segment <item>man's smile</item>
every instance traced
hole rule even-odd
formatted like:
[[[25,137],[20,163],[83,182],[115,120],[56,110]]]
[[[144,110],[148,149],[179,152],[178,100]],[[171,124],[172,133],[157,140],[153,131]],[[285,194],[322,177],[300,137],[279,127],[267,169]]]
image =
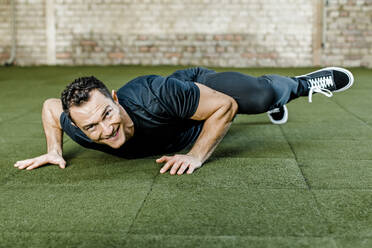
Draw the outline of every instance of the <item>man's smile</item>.
[[[119,135],[117,134],[119,134],[119,130],[120,126],[112,133],[114,134],[110,135],[111,136],[106,139],[112,141],[117,139]]]

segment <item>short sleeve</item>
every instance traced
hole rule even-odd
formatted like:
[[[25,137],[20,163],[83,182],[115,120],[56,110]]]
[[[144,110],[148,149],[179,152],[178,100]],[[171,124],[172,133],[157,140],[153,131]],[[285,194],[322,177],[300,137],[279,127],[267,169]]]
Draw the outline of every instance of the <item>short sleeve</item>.
[[[215,71],[202,67],[191,67],[193,68],[181,69],[183,70],[178,70],[171,74],[170,77],[173,77],[178,79],[182,81],[188,81],[199,82],[203,82],[205,75],[213,73],[215,73]]]
[[[60,123],[63,130],[69,137],[79,144],[85,147],[89,148],[93,148],[94,144],[92,140],[87,137],[79,128],[73,125],[72,124],[70,119],[63,111],[60,117]]]
[[[199,103],[200,93],[198,86],[194,82],[188,81],[182,81],[172,77],[168,77],[161,86],[158,92],[159,92],[158,98],[165,106],[165,107],[172,116],[177,117],[181,119],[187,119],[193,116],[197,109]]]

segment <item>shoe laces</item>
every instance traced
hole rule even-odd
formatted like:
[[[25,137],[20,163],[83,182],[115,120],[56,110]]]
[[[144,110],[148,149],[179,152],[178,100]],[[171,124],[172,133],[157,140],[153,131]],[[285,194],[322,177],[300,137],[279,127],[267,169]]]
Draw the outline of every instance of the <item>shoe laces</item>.
[[[315,93],[320,93],[328,97],[332,97],[333,95],[333,93],[328,89],[326,88],[333,86],[334,84],[333,79],[332,81],[332,76],[324,76],[326,77],[322,77],[312,78],[308,80],[308,81],[310,85],[309,96],[309,101],[311,104],[312,100],[312,95]]]
[[[272,110],[269,110],[268,112],[269,114],[278,113],[282,112],[280,110],[280,108],[276,108]]]

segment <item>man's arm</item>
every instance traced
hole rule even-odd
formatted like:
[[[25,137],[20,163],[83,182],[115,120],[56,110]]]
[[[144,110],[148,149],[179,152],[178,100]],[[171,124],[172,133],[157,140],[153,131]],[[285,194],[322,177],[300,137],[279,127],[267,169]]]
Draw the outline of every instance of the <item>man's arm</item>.
[[[197,168],[198,168],[208,159],[224,136],[227,132],[235,115],[236,115],[238,108],[236,101],[231,97],[225,94],[221,93],[201,84],[196,83],[200,91],[200,98],[196,113],[190,118],[196,120],[205,120],[202,130],[192,149],[185,155],[163,156],[155,161],[159,163],[166,163],[159,172],[163,173],[171,168],[170,174],[183,174],[188,167],[187,173],[190,174]]]
[[[66,163],[62,156],[63,132],[59,120],[60,115],[63,111],[62,108],[61,99],[51,98],[45,101],[43,105],[42,112],[42,121],[47,143],[47,153],[43,155],[37,157],[16,162],[14,166],[20,169],[25,169],[30,170],[41,166],[45,164],[58,164],[60,168],[65,168]]]

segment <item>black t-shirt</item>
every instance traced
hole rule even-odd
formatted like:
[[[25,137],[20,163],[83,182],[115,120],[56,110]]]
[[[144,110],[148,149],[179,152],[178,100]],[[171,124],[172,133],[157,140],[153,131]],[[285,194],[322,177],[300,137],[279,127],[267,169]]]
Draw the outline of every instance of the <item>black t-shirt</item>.
[[[98,150],[123,157],[131,158],[176,152],[195,142],[201,131],[204,122],[189,119],[195,112],[198,106],[200,94],[199,89],[194,82],[199,82],[203,83],[206,75],[214,72],[214,71],[199,67],[183,70],[178,70],[168,77],[164,77],[156,75],[148,75],[135,78],[120,88],[117,92],[119,103],[127,112],[134,123],[134,136],[123,144],[120,148],[114,149],[106,145],[95,143],[91,140],[78,128],[72,125],[70,120],[66,114],[62,113],[60,117],[60,121],[63,131],[77,143],[87,148]]]

